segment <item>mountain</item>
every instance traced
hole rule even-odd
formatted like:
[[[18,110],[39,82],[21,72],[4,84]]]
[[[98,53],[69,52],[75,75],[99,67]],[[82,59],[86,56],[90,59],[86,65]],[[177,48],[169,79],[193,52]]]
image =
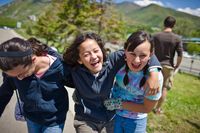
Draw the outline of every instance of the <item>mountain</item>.
[[[44,12],[46,8],[48,8],[51,3],[51,0],[16,0],[8,4],[1,7],[0,8],[0,16],[4,16],[9,17],[15,19],[19,21],[22,21],[23,19],[27,19],[28,16],[33,15],[37,15],[35,16],[39,15]]]
[[[141,8],[139,5],[133,3],[127,2],[123,2],[119,4],[116,4],[114,5],[115,7],[119,12],[119,13],[128,14],[133,12]]]
[[[127,25],[146,25],[146,26],[162,28],[164,18],[167,16],[171,15],[181,20],[187,20],[191,22],[193,22],[187,26],[193,26],[193,28],[199,28],[200,26],[200,17],[194,16],[186,13],[180,12],[170,8],[166,8],[153,4],[150,5],[146,7],[141,7],[131,2],[124,2],[120,3],[114,4],[114,6],[118,12],[119,13],[124,16],[124,20],[126,21]],[[51,7],[51,0],[16,0],[14,1],[1,7],[0,8],[0,19],[2,16],[7,17],[14,19],[18,21],[23,21],[27,20],[28,16],[33,15],[38,16],[45,12],[48,8],[52,8],[53,11],[53,7]]]
[[[191,20],[195,26],[196,28],[200,27],[200,17],[194,16],[186,13],[180,12],[170,8],[166,8],[153,4],[150,5],[145,7],[138,7],[129,2],[125,2],[127,3],[121,3],[117,4],[118,9],[117,7],[118,12],[124,15],[125,16],[125,20],[129,21],[127,22],[128,24],[137,25],[139,24],[146,25],[154,27],[162,27],[163,25],[163,20],[168,16],[174,16],[177,20],[179,19],[183,20],[188,19],[186,20]],[[130,7],[132,6],[133,8]],[[188,26],[190,26],[189,24]]]

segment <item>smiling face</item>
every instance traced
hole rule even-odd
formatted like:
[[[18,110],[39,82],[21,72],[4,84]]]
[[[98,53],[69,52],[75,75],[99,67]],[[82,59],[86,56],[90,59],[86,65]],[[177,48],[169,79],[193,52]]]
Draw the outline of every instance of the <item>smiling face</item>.
[[[127,50],[125,51],[127,66],[128,64],[129,69],[135,72],[141,71],[145,66],[148,62],[148,61],[150,58],[151,53],[150,50],[151,46],[149,42],[147,41],[144,42],[139,45],[132,51],[127,51]]]
[[[102,51],[96,41],[92,39],[86,39],[79,47],[79,61],[78,59],[79,64],[83,64],[91,73],[95,74],[101,71],[103,63],[103,55]]]

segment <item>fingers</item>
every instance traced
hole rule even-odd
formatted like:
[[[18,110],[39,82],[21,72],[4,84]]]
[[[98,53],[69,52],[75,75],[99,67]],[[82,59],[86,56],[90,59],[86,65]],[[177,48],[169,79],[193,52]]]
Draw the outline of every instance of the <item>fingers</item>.
[[[148,91],[147,89],[147,95],[153,95],[157,94],[160,90],[159,91],[159,86],[160,85],[156,84],[152,87],[149,87]]]
[[[150,89],[147,93],[147,95],[153,95],[157,94],[159,89],[155,88],[154,89]]]

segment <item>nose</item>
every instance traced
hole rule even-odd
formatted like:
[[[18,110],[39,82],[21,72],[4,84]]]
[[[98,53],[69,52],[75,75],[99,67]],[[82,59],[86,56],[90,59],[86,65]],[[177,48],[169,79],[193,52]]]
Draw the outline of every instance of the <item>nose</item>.
[[[97,56],[93,51],[91,54],[91,56],[94,60]]]
[[[139,56],[136,56],[134,59],[135,64],[136,63],[140,63],[140,59]]]

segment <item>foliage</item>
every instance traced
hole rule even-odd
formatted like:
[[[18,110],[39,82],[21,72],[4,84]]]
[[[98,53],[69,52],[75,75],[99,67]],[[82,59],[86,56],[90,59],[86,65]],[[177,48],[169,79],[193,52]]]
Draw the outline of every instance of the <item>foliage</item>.
[[[125,21],[123,21],[123,16],[117,13],[117,12],[112,3],[112,1],[108,1],[103,3],[103,1],[101,1],[100,6],[101,13],[99,17],[98,33],[102,36],[108,41],[117,41],[123,39],[125,39],[126,34],[126,30],[127,28],[125,24]]]
[[[14,19],[6,17],[0,16],[0,27],[4,27],[4,26],[12,28],[15,28],[16,26],[17,21]]]
[[[124,23],[121,18],[118,17],[117,14],[111,6],[112,0],[107,0],[99,2],[92,0],[72,0],[74,1],[69,0],[59,1],[53,0],[52,2],[53,12],[51,7],[50,9],[43,13],[45,14],[40,16],[36,24],[32,24],[34,28],[28,28],[27,33],[37,36],[41,38],[44,38],[49,42],[57,43],[56,47],[61,50],[69,44],[77,34],[87,31],[97,32],[98,33],[107,40],[118,40],[124,37],[125,35],[124,29],[126,29]]]
[[[166,16],[171,15],[177,19],[177,23],[175,27],[175,32],[186,37],[200,37],[199,29],[200,25],[200,18],[195,16],[190,15],[182,12],[179,12],[169,8],[164,8],[153,4],[146,7],[141,7],[133,3],[127,2],[120,3],[116,4],[111,0],[45,0],[15,0],[10,4],[1,8],[1,16],[5,16],[9,18],[13,18],[17,21],[22,22],[22,28],[25,28],[19,31],[21,32],[26,31],[28,34],[28,36],[45,37],[48,43],[61,43],[55,46],[62,47],[67,46],[78,33],[85,31],[91,31],[99,33],[106,41],[121,40],[126,39],[127,35],[138,29],[143,29],[151,33],[156,32],[163,28],[163,21]],[[34,15],[38,18],[37,20],[37,24],[34,22],[30,22],[29,17],[30,15]],[[10,24],[1,19],[0,19],[0,24]]]
[[[196,37],[200,38],[200,28],[196,28],[198,29],[192,31],[192,36],[195,37]]]
[[[53,12],[48,11],[43,14],[45,15],[43,15],[38,19],[37,23],[34,27],[35,29],[35,33],[31,33],[41,38],[45,38],[46,40],[47,45],[49,41],[51,41],[55,42],[57,36],[56,34],[56,30],[58,26],[58,23],[54,20],[56,20],[56,16],[52,14],[54,14],[54,12]]]
[[[183,74],[179,74],[175,75],[174,83],[174,87],[169,91],[168,92],[167,99],[163,106],[164,112],[164,114],[158,115],[151,113],[148,116],[147,132],[150,133],[175,133],[173,132],[180,133],[199,133],[200,131],[200,117],[199,119],[200,113],[200,96],[199,89],[200,83],[198,78],[197,77],[185,74],[181,73]]]
[[[59,18],[58,23],[59,21],[59,28],[58,26],[59,33],[62,33],[62,38],[66,38],[71,35],[75,34],[75,35],[89,28],[90,25],[92,25],[92,21],[89,21],[91,16],[94,11],[91,10],[90,6],[90,2],[87,0],[72,0],[74,1],[68,0],[64,0],[64,2],[59,5],[63,7],[61,7],[61,11],[58,14]]]
[[[191,54],[200,54],[200,44],[193,43],[189,43],[188,45],[187,43],[187,51]]]
[[[195,29],[194,26],[194,22],[188,19],[185,19],[179,18],[176,20],[177,22],[175,26],[175,32],[180,35],[189,37],[190,36],[192,35],[192,31]]]

